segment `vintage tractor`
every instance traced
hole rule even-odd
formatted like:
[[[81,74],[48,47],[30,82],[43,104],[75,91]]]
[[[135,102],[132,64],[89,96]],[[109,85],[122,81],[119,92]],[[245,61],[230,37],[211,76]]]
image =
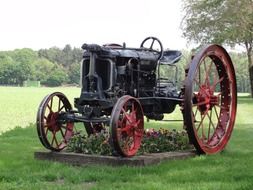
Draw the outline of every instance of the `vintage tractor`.
[[[213,154],[222,151],[228,142],[234,126],[236,114],[237,98],[235,71],[230,57],[224,48],[218,45],[208,45],[193,56],[185,71],[185,81],[179,92],[177,88],[177,80],[173,77],[161,76],[161,69],[177,73],[177,63],[182,55],[180,51],[164,50],[161,41],[155,37],[148,37],[142,41],[140,48],[128,48],[125,44],[108,44],[101,46],[94,44],[83,44],[82,48],[84,52],[81,67],[81,96],[74,99],[74,110],[64,94],[57,92],[47,95],[40,104],[37,115],[37,130],[40,141],[47,148],[53,151],[60,151],[65,148],[69,140],[75,133],[74,123],[82,121],[88,135],[100,132],[104,127],[109,126],[110,135],[112,147],[117,154],[126,157],[134,156],[140,147],[144,131],[144,117],[155,120],[163,120],[164,114],[172,113],[177,105],[181,106],[184,127],[187,131],[190,141],[195,147],[198,153]]]

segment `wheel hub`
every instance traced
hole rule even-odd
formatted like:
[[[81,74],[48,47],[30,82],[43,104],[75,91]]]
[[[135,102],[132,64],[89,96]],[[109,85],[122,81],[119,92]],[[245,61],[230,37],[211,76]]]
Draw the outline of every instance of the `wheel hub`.
[[[214,94],[214,90],[211,89],[210,86],[205,85],[201,85],[201,87],[197,95],[198,108],[203,115],[206,111],[213,109],[212,108],[213,106],[218,105],[219,99],[218,95],[216,95]]]
[[[52,131],[56,132],[60,130],[60,126],[59,126],[57,121],[59,114],[58,112],[53,112],[49,114],[47,118],[47,123],[46,121],[49,130]]]

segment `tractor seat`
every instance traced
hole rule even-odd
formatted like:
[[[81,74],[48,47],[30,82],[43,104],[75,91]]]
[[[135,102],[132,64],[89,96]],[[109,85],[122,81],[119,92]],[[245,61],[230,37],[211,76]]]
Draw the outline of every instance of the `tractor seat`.
[[[163,56],[160,60],[160,63],[163,64],[174,64],[178,62],[182,56],[182,53],[180,51],[174,50],[166,50],[168,51],[164,51]]]

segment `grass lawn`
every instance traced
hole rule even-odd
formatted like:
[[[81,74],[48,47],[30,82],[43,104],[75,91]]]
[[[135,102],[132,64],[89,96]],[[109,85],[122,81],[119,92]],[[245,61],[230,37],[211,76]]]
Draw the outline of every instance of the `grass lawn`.
[[[209,156],[200,156],[184,160],[165,162],[155,166],[150,166],[141,168],[135,167],[126,167],[94,166],[76,167],[58,163],[34,160],[33,155],[36,150],[45,150],[40,143],[37,136],[35,127],[32,123],[28,128],[17,128],[4,133],[0,137],[0,189],[76,189],[74,190],[83,189],[139,189],[167,189],[190,189],[194,190],[203,189],[217,190],[246,189],[253,190],[253,149],[252,145],[253,135],[253,100],[246,97],[239,98],[237,119],[235,128],[231,139],[226,149],[220,154]],[[17,125],[27,125],[27,123],[34,121],[38,105],[45,94],[55,91],[56,89],[49,89],[26,88],[22,90],[15,88],[8,89],[0,88],[0,109],[1,117],[6,118],[5,125],[10,126],[6,128],[1,127],[2,131]],[[151,122],[146,124],[147,128],[160,126],[172,128],[181,126],[180,122],[175,124],[164,122]],[[79,96],[80,89],[64,89],[56,90],[65,92],[72,102],[71,97]],[[19,117],[24,113],[29,116],[27,121]],[[178,111],[171,115],[176,118],[180,118],[180,112]],[[23,99],[17,92],[22,92]],[[16,98],[21,102],[13,102]],[[16,92],[14,95],[10,91]],[[8,118],[5,113],[9,113]],[[32,98],[30,93],[33,93]]]
[[[0,121],[1,119],[0,133],[15,128],[13,127],[18,126],[25,127],[31,123],[35,123],[36,119],[36,113],[39,105],[42,100],[47,94],[52,93],[57,91],[62,92],[67,96],[72,104],[73,104],[74,97],[79,97],[81,92],[80,88],[69,87],[63,88],[64,87],[58,88],[39,88],[31,87],[27,88],[13,87],[0,87]]]

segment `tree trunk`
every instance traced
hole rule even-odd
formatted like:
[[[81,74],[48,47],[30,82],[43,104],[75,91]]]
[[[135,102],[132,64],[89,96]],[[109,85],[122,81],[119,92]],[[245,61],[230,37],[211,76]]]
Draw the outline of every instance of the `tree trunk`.
[[[250,82],[251,96],[253,99],[253,71],[252,56],[252,43],[245,42],[246,50],[247,50],[248,66],[249,74]]]
[[[251,88],[251,96],[253,99],[253,66],[252,64],[249,68],[250,84]]]

